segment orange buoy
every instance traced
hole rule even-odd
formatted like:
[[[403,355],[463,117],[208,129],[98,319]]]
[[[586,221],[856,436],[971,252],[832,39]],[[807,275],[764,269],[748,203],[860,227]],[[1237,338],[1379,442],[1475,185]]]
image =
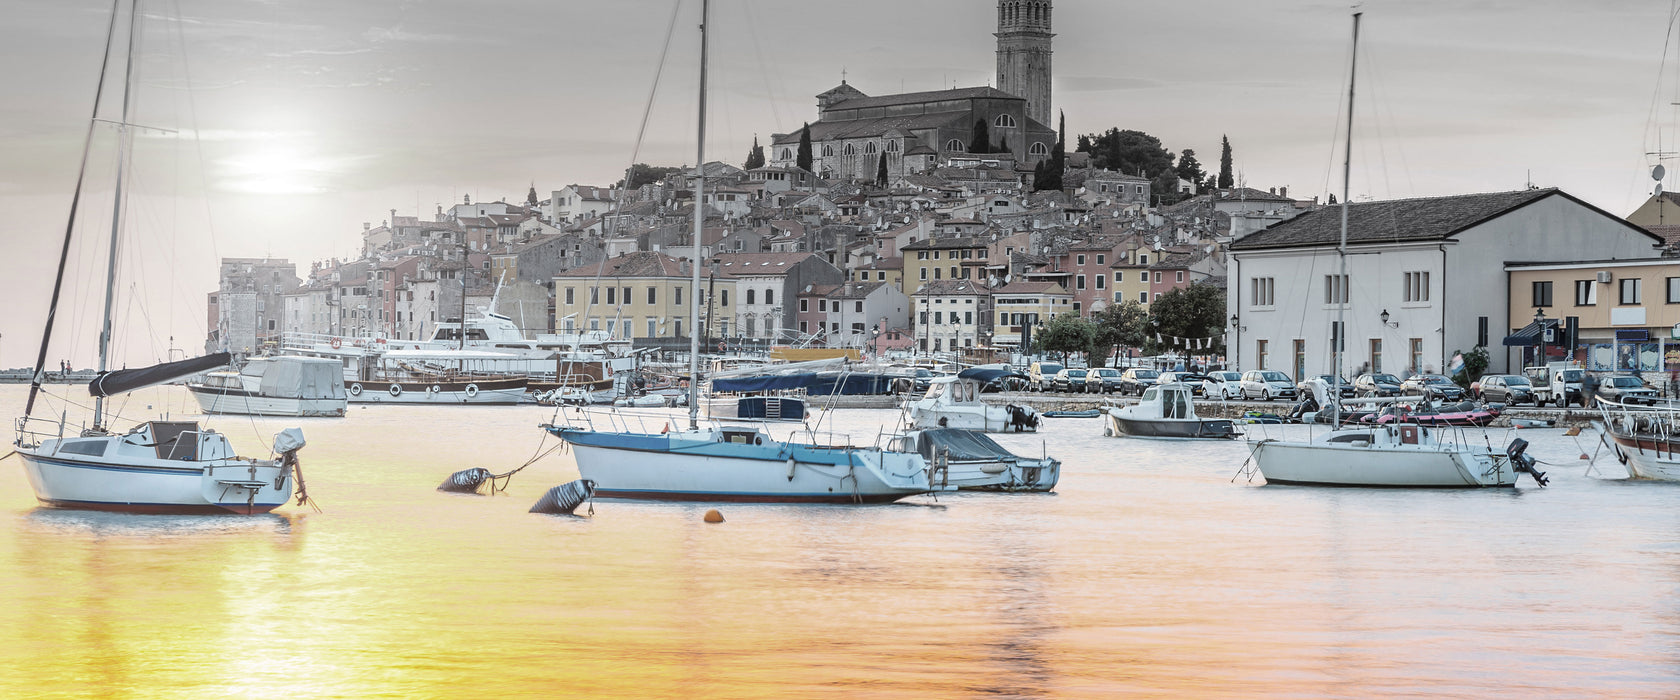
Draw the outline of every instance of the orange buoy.
[[[715,509],[711,509],[706,512],[704,516],[704,521],[708,523],[720,523],[724,522],[724,518],[719,511]]]

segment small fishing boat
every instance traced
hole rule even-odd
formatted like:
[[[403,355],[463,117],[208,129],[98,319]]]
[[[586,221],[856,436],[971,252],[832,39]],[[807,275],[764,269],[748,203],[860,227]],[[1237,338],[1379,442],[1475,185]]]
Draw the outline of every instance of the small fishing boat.
[[[347,396],[340,363],[331,359],[296,356],[254,357],[238,370],[222,369],[206,373],[202,380],[186,383],[188,389],[205,414],[223,414],[322,417],[344,416],[347,408]]]
[[[1089,409],[1087,410],[1070,410],[1048,411],[1040,413],[1039,416],[1045,418],[1091,418],[1103,415],[1102,409]]]
[[[1231,419],[1202,419],[1195,413],[1191,388],[1179,382],[1149,387],[1144,391],[1138,403],[1129,406],[1111,405],[1106,408],[1107,422],[1104,434],[1111,437],[1132,437],[1198,439],[1232,439],[1241,433],[1236,433]]]
[[[937,485],[954,487],[960,490],[1015,491],[1047,492],[1053,490],[1059,478],[1060,461],[1046,456],[1036,459],[1023,457],[1010,452],[985,434],[977,431],[948,428],[938,428],[911,432],[895,438],[898,451],[918,453],[935,468],[935,473],[941,475]]]
[[[1022,376],[1006,368],[992,367],[972,367],[955,375],[930,379],[928,389],[920,399],[906,402],[903,407],[907,421],[912,428],[927,429],[946,427],[997,433],[1008,432],[1036,432],[1039,426],[1039,417],[1032,407],[1020,405],[993,405],[982,402],[980,397],[986,385],[1004,378]]]

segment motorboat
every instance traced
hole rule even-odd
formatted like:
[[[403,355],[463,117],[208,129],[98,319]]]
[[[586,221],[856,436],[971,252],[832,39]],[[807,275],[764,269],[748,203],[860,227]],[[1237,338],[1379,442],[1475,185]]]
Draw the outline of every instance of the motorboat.
[[[1501,413],[1497,408],[1464,401],[1448,406],[1435,407],[1428,404],[1415,407],[1403,405],[1392,406],[1380,412],[1363,416],[1362,422],[1381,424],[1400,422],[1411,422],[1423,425],[1442,426],[1481,427],[1491,424]]]
[[[811,444],[775,439],[762,424],[702,426],[698,429],[672,430],[667,422],[663,430],[597,430],[588,425],[547,425],[543,427],[572,446],[580,476],[595,483],[595,497],[650,500],[764,502],[783,503],[882,503],[954,487],[937,485],[943,480],[919,453],[863,447]]]
[[[1047,492],[1053,490],[1059,479],[1061,461],[1047,456],[1036,458],[1023,457],[1010,452],[984,433],[977,431],[952,428],[937,428],[910,432],[896,438],[898,451],[918,453],[936,468],[940,486],[952,486],[960,490],[1017,491]]]
[[[743,501],[797,503],[881,503],[939,490],[933,467],[918,453],[848,445],[819,445],[812,436],[811,442],[775,439],[763,423],[732,425],[699,421],[701,373],[699,336],[691,333],[687,387],[688,424],[685,429],[657,417],[653,427],[626,412],[600,412],[606,426],[594,425],[595,412],[588,409],[561,413],[567,422],[542,426],[572,447],[580,477],[593,484],[595,497],[695,501]],[[705,163],[705,82],[709,3],[701,2],[699,132],[696,163]],[[701,246],[692,246],[690,289],[700,289]],[[694,172],[694,201],[704,201],[706,171],[698,167]],[[694,241],[703,240],[704,207],[693,208]],[[698,300],[690,305],[689,328],[701,328]]]
[[[1600,397],[1596,403],[1602,419],[1601,432],[1608,436],[1617,459],[1625,466],[1631,478],[1645,480],[1680,481],[1680,428],[1680,406],[1670,403],[1634,405]]]
[[[347,396],[340,363],[331,359],[296,356],[254,357],[238,370],[227,368],[206,373],[201,380],[188,382],[186,386],[205,414],[223,414],[316,417],[345,416]]]
[[[1263,439],[1253,443],[1252,462],[1268,484],[1334,486],[1441,488],[1470,488],[1514,486],[1519,473],[1529,473],[1541,487],[1548,481],[1543,473],[1534,470],[1519,448],[1527,443],[1517,438],[1504,453],[1472,442],[1466,437],[1442,441],[1443,429],[1408,423],[1330,429],[1305,442]]]
[[[71,204],[60,260],[23,415],[17,420],[14,446],[37,500],[47,507],[141,513],[266,513],[283,504],[292,496],[294,482],[301,482],[296,454],[305,444],[301,431],[294,428],[282,431],[273,442],[274,459],[243,458],[226,437],[195,422],[159,420],[143,422],[122,433],[113,430],[105,399],[229,366],[232,357],[225,352],[144,367],[109,371],[111,334],[126,203],[125,182],[132,150],[130,86],[137,83],[134,75],[124,75],[121,100],[123,111],[104,120],[96,103]],[[82,195],[94,130],[101,122],[112,124],[117,132],[118,153],[104,290],[102,332],[98,344],[98,374],[87,386],[93,401],[91,425],[77,429],[62,414],[55,420],[32,417],[45,377],[45,364],[77,224],[77,205]],[[128,65],[132,67],[141,38],[137,21],[127,37]],[[120,39],[115,32],[119,7],[114,6],[105,56]],[[129,13],[136,18],[141,10],[131,4]]]
[[[1190,387],[1181,383],[1170,383],[1146,388],[1137,404],[1128,405],[1112,405],[1105,407],[1106,420],[1105,435],[1113,437],[1136,437],[1192,439],[1230,439],[1239,435],[1231,419],[1203,419],[1196,414]]]
[[[903,409],[908,424],[914,429],[953,428],[997,433],[1008,432],[1036,432],[1041,421],[1032,407],[1021,405],[994,405],[983,402],[980,397],[986,385],[1004,378],[1022,376],[1006,368],[981,366],[966,369],[953,376],[937,377],[930,380],[928,388],[922,397],[904,404]]]

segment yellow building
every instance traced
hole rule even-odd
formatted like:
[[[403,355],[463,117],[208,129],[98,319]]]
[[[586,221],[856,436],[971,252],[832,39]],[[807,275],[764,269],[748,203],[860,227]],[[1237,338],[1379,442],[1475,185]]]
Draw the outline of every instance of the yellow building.
[[[561,273],[554,278],[556,329],[562,333],[590,330],[604,331],[616,338],[686,338],[692,300],[689,262],[654,252],[632,252],[608,259],[603,266],[588,265]],[[734,279],[703,266],[701,270],[701,319],[717,318],[716,327],[702,332],[706,337],[728,338],[734,330],[730,323],[735,316],[736,284]]]
[[[1073,295],[1060,285],[1052,282],[1016,282],[992,290],[993,307],[996,313],[992,342],[996,346],[1020,346],[1023,327],[1036,323],[1048,323],[1051,318],[1064,313],[1073,313]]]
[[[1498,337],[1490,338],[1490,351],[1506,350],[1509,367],[1529,366],[1539,361],[1542,345],[1548,360],[1575,359],[1591,370],[1661,372],[1680,369],[1680,292],[1680,260],[1664,258],[1568,263],[1506,263],[1508,316],[1502,345]],[[1569,325],[1576,327],[1574,343],[1566,336]],[[1550,341],[1543,336],[1546,328],[1553,330]]]
[[[903,258],[901,292],[913,297],[925,282],[946,279],[983,279],[988,261],[988,247],[990,242],[987,238],[978,236],[958,236],[917,241],[904,246],[902,250]]]

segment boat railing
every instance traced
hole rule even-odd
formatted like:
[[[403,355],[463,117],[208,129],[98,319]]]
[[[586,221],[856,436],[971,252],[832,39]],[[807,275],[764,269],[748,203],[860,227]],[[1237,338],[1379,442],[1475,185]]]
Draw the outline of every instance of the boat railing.
[[[66,413],[56,419],[25,416],[16,419],[15,426],[16,438],[14,444],[20,447],[38,447],[44,439],[63,439],[68,425]]]
[[[1605,426],[1624,435],[1639,435],[1654,436],[1666,439],[1680,433],[1680,405],[1671,400],[1661,399],[1636,404],[1600,397],[1595,401]]]

